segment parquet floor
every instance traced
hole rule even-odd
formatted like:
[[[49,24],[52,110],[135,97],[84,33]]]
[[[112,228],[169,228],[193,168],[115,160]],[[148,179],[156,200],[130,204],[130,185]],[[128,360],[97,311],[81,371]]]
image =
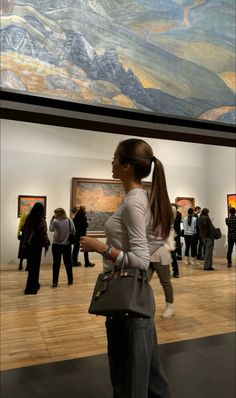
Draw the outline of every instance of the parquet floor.
[[[10,369],[33,365],[89,356],[106,352],[106,344],[104,324],[104,318],[89,315],[87,311],[97,274],[102,270],[102,264],[97,261],[95,268],[74,267],[74,285],[68,287],[63,265],[61,269],[59,285],[56,289],[51,289],[51,265],[42,263],[40,278],[41,288],[36,296],[27,296],[23,294],[27,273],[17,270],[17,265],[0,265],[1,299],[1,370]],[[217,271],[207,272],[202,270],[202,265],[188,266],[179,261],[181,278],[172,280],[174,288],[175,306],[176,315],[170,319],[163,320],[160,316],[164,307],[164,295],[157,276],[153,277],[152,283],[156,297],[157,309],[155,320],[158,334],[159,343],[173,342],[235,331],[235,265],[228,269],[224,258],[216,258],[215,263]]]

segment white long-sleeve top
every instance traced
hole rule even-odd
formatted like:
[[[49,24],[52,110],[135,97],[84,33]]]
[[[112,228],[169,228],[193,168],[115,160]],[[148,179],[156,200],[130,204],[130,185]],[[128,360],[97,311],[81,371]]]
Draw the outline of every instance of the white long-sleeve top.
[[[69,218],[57,219],[56,218],[51,221],[49,228],[49,231],[54,232],[53,237],[53,243],[56,244],[68,245],[69,243],[68,238],[70,233],[75,233],[75,227],[72,219]]]
[[[147,270],[150,262],[150,254],[153,253],[166,242],[160,237],[156,237],[151,228],[152,224],[152,217],[147,192],[143,189],[137,188],[128,192],[124,199],[117,210],[108,220],[105,225],[105,231],[107,239],[107,244],[113,246],[121,251],[116,261],[115,265],[121,265],[123,258],[124,252],[128,254],[125,257],[125,266]],[[107,271],[113,267],[113,262],[106,260],[104,263],[104,269]]]
[[[197,218],[193,216],[192,216],[191,220],[191,224],[189,226],[188,223],[188,216],[186,216],[183,221],[183,227],[185,236],[186,235],[193,235],[197,234],[196,226],[197,220]]]

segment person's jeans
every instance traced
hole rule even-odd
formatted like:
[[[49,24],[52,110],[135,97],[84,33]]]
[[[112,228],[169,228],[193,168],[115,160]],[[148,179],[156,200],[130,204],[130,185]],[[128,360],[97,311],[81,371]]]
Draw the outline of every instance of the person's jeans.
[[[197,242],[196,235],[186,235],[184,236],[185,242],[185,256],[189,257],[190,246],[191,248],[191,257],[194,257],[195,259],[197,252]]]
[[[228,245],[227,258],[228,264],[232,264],[232,255],[234,244],[236,245],[236,239],[228,239]]]
[[[107,318],[106,323],[108,346],[108,354],[111,380],[113,388],[113,398],[170,398],[171,396],[167,380],[162,367],[160,360],[157,342],[155,326],[152,319],[134,318],[125,315],[120,317]]]
[[[197,258],[200,259],[205,256],[205,246],[203,242],[202,238],[199,238],[198,242],[197,253]]]
[[[204,269],[208,269],[212,267],[213,258],[214,240],[215,239],[209,238],[203,238],[203,242],[205,246],[205,250],[204,265]]]
[[[150,265],[148,272],[148,277],[149,281],[153,276],[153,272],[156,271],[159,279],[164,291],[165,297],[165,301],[168,303],[173,303],[174,299],[173,298],[173,288],[170,277],[170,272],[169,265],[164,265],[160,263],[156,262],[151,262]]]
[[[57,284],[58,282],[60,268],[61,262],[61,257],[63,257],[63,261],[65,266],[68,282],[71,283],[73,282],[72,264],[71,255],[71,245],[69,244],[65,245],[61,244],[52,244],[53,264],[53,283]]]

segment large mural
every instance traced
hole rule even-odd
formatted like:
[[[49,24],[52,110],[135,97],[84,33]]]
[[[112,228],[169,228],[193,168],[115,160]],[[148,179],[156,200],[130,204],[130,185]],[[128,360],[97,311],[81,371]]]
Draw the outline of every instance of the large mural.
[[[64,0],[1,0],[1,86],[7,88],[44,96],[71,100],[77,102],[119,107],[170,115],[235,124],[235,0]]]

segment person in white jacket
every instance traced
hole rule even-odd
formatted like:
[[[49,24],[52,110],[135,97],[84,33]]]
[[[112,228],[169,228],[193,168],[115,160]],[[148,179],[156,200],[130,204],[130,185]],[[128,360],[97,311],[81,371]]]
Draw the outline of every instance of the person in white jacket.
[[[164,291],[166,306],[164,311],[161,316],[163,318],[171,318],[174,314],[173,302],[174,302],[173,286],[171,282],[170,271],[170,264],[172,263],[172,259],[171,252],[176,249],[176,244],[175,239],[176,233],[172,225],[169,236],[163,246],[159,248],[151,255],[149,272],[150,280],[153,275],[154,271],[156,271]],[[176,210],[172,205],[172,209],[175,217]]]

